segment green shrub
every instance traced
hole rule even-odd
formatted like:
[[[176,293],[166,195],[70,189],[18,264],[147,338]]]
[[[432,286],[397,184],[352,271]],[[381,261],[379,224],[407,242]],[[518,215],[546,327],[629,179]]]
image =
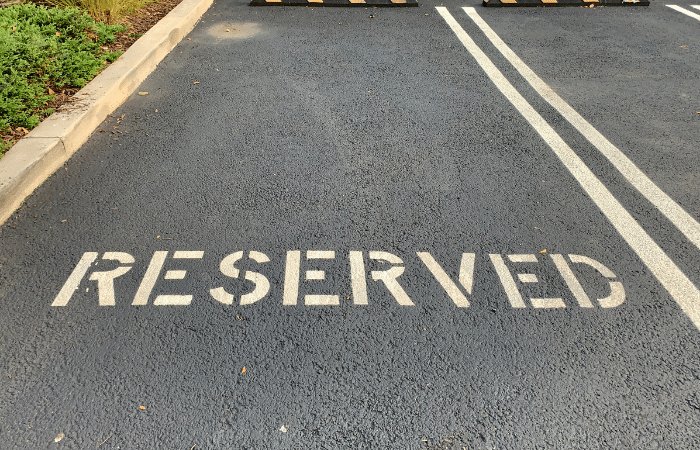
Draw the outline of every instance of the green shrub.
[[[119,56],[120,52],[106,52],[99,47],[114,41],[115,33],[124,31],[126,27],[95,22],[87,13],[75,8],[47,8],[29,3],[0,8],[0,134],[7,133],[10,126],[30,129],[38,126],[40,118],[49,114],[47,104],[55,99],[48,92],[48,88],[82,87],[100,71],[104,65]],[[6,144],[0,144],[0,154],[4,149]]]

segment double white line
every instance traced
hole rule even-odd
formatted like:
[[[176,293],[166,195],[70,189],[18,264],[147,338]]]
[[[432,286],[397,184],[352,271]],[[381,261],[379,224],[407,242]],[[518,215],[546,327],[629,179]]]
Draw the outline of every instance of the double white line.
[[[700,20],[700,15],[692,12],[681,7],[676,5],[665,5],[667,6],[690,17]],[[700,5],[689,5],[696,9],[700,10]]]
[[[545,141],[625,240],[666,289],[699,330],[700,328],[700,292],[688,278],[627,211],[570,147],[513,86],[459,24],[444,6],[435,8],[495,85]],[[476,12],[472,6],[462,8],[494,45],[539,94],[595,146],[599,149],[627,180],[676,226],[700,250],[700,224],[696,221],[647,177],[640,169],[561,98],[526,65],[496,34]]]

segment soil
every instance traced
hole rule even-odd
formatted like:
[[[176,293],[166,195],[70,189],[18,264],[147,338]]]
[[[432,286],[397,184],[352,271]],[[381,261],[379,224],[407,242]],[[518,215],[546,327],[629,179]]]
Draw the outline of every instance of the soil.
[[[119,23],[130,26],[125,32],[117,34],[114,42],[101,48],[111,51],[126,51],[139,37],[145,33],[183,0],[157,0],[146,5],[132,14],[121,19]],[[54,87],[48,91],[55,96],[55,100],[47,105],[57,111],[75,101],[75,95],[80,88],[58,88]],[[26,128],[19,127],[10,129],[10,133],[0,136],[0,140],[9,141],[17,141],[30,132]],[[50,7],[51,5],[42,0],[35,0],[34,3]],[[0,5],[7,6],[13,2],[4,2],[0,0]]]

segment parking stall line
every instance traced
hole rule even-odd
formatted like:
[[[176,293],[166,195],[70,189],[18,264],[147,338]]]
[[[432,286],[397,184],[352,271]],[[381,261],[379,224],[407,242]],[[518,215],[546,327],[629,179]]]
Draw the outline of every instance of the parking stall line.
[[[700,331],[700,291],[646,232],[569,146],[513,86],[454,18],[445,7],[436,7],[436,9],[489,78],[551,148],[576,180],[643,262],[651,271],[693,323]]]
[[[700,224],[679,205],[663,191],[620,150],[606,138],[557,94],[515,54],[478,14],[473,7],[464,7],[463,9],[499,51],[516,69],[537,92],[546,101],[554,108],[609,160],[628,182],[650,202],[700,250]]]
[[[681,13],[700,21],[700,15],[697,14],[676,5],[666,5],[666,6],[675,10]],[[696,5],[691,5],[693,8],[700,9],[700,6]]]

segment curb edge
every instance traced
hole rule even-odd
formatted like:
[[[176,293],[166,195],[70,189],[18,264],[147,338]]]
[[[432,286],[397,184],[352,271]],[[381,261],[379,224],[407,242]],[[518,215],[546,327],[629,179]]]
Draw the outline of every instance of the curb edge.
[[[214,0],[184,0],[142,36],[113,63],[100,73],[74,96],[79,98],[71,111],[54,113],[7,151],[0,161],[0,226],[4,223],[39,186],[59,169],[87,140],[101,123],[126,100],[169,53],[194,27],[201,17],[209,8]]]

